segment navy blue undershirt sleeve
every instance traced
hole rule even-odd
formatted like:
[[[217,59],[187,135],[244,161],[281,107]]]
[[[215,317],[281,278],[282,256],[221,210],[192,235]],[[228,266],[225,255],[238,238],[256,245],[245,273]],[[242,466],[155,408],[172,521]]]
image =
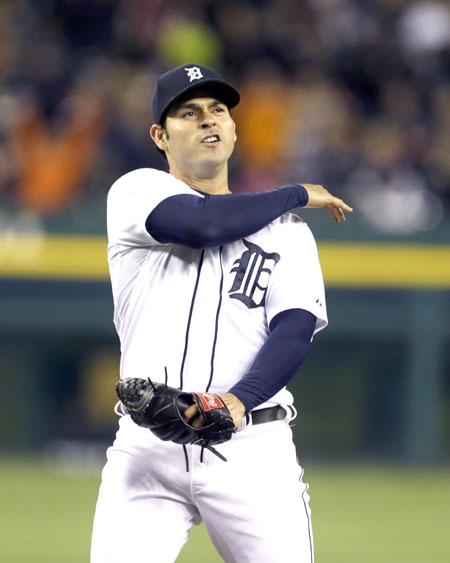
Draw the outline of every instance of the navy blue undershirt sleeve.
[[[269,336],[256,357],[250,369],[237,384],[228,391],[238,397],[244,405],[247,412],[258,406],[274,395],[289,382],[305,359],[309,352],[311,340],[316,322],[316,317],[311,313],[302,309],[290,309],[277,314],[269,325],[270,332]]]
[[[293,184],[259,193],[208,195],[204,198],[188,194],[170,196],[157,205],[147,218],[145,226],[148,233],[156,240],[162,243],[172,243],[196,249],[208,248],[233,242],[258,231],[285,212],[298,207],[304,207],[308,201],[308,193],[302,185]]]

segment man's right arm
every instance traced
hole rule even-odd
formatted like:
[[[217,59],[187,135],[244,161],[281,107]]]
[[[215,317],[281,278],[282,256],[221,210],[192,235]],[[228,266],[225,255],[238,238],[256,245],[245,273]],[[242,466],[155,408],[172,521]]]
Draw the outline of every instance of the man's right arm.
[[[258,231],[285,212],[297,207],[304,207],[308,201],[307,189],[299,185],[289,185],[262,193],[246,194],[207,195],[203,198],[195,195],[181,194],[169,197],[161,202],[149,215],[146,222],[146,229],[153,238],[162,243],[173,243],[198,249],[207,248],[233,242]]]
[[[233,242],[258,231],[285,212],[300,207],[333,207],[335,220],[339,221],[343,215],[342,209],[352,211],[345,203],[331,195],[323,188],[319,186],[292,184],[260,193],[244,194],[211,195],[201,198],[195,195],[181,194],[169,197],[157,205],[146,219],[146,230],[154,239],[162,243],[172,243],[199,249],[212,247]]]

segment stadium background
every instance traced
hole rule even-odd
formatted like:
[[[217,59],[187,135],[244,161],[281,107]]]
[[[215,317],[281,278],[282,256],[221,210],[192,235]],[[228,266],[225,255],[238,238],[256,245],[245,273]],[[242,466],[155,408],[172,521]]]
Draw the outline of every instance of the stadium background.
[[[425,546],[433,561],[443,561],[449,550],[438,501],[449,491],[450,417],[449,291],[450,287],[450,85],[449,80],[450,12],[446,2],[401,0],[209,1],[172,2],[160,0],[2,0],[0,7],[0,378],[3,399],[0,414],[0,483],[8,508],[4,513],[11,561],[52,561],[35,546],[50,545],[57,561],[86,561],[88,534],[105,445],[113,438],[115,425],[113,385],[118,375],[118,342],[112,325],[112,304],[105,253],[105,196],[110,185],[120,174],[143,166],[165,167],[148,138],[155,77],[169,67],[193,61],[215,67],[240,88],[244,100],[234,113],[238,124],[238,146],[230,171],[232,191],[258,191],[295,180],[323,184],[356,208],[346,225],[333,225],[322,212],[305,210],[301,213],[317,237],[327,289],[330,327],[318,336],[311,355],[291,386],[300,414],[293,432],[312,485],[317,474],[317,548],[323,562],[379,561],[423,561],[418,542]],[[48,527],[40,529],[25,491],[32,491]],[[47,506],[52,483],[64,502]],[[395,532],[389,541],[379,532],[382,521]],[[68,534],[81,529],[72,555]],[[28,521],[28,543],[21,527]],[[356,539],[361,521],[367,524]]]

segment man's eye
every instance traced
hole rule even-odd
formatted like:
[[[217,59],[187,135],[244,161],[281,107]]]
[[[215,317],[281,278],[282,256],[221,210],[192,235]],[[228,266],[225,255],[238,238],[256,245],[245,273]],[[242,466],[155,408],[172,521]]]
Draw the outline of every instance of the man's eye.
[[[189,112],[185,112],[183,115],[183,117],[189,117],[194,115],[194,112],[192,111],[187,111]]]
[[[216,107],[214,111],[219,112],[223,112],[225,111],[224,108],[220,107]]]

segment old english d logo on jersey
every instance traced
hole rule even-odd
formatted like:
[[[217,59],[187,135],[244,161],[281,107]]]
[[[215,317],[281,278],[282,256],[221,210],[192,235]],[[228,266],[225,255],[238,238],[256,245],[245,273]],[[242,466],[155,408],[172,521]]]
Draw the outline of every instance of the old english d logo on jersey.
[[[279,253],[266,253],[262,248],[255,244],[243,239],[244,244],[248,250],[244,251],[241,257],[234,262],[234,266],[231,271],[236,273],[233,284],[229,292],[230,298],[239,300],[245,304],[249,309],[264,306],[269,279],[273,269],[280,259]]]

